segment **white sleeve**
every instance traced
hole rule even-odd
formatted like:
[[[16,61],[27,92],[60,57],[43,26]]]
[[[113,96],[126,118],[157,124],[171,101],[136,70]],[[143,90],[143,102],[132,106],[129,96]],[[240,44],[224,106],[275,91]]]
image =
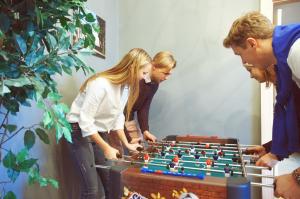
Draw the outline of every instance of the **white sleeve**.
[[[113,130],[117,130],[124,129],[125,117],[123,113],[121,113],[118,117],[113,128]]]
[[[83,137],[85,137],[94,134],[98,132],[98,128],[95,124],[95,116],[97,112],[98,108],[105,96],[105,91],[104,87],[97,82],[97,80],[92,80],[88,85],[85,91],[85,96],[80,112],[79,121],[79,125],[83,132],[82,131]]]
[[[297,80],[300,80],[300,39],[297,39],[292,46],[289,53],[287,60],[288,63],[294,77],[296,77]],[[299,81],[298,83],[300,83]]]

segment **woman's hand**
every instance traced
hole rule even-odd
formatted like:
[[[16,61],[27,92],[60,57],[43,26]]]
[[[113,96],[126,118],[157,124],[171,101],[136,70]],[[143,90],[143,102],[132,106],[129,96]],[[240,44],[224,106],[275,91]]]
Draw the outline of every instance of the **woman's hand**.
[[[133,144],[128,143],[126,146],[130,152],[137,152],[141,150],[143,150],[143,146],[137,143]]]
[[[260,156],[259,157],[259,158],[265,155],[266,153],[267,155],[267,153],[264,147],[262,146],[254,146],[256,147],[251,147],[246,149],[244,153],[247,154],[251,154]]]
[[[105,158],[109,160],[116,160],[120,154],[120,152],[116,149],[110,146],[108,146],[103,150]]]
[[[269,153],[266,154],[259,158],[256,163],[256,166],[260,166],[269,167],[269,169],[270,169],[276,165],[278,161],[278,160],[277,156],[269,152]]]
[[[155,136],[148,131],[144,131],[143,136],[144,134],[144,139],[145,141],[156,142],[157,139],[156,136]]]

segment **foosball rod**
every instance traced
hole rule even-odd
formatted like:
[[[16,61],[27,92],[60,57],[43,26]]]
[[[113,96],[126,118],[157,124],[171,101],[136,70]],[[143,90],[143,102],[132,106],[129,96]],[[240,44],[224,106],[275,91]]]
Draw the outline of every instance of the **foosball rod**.
[[[242,155],[245,157],[259,157],[257,155],[245,154]],[[237,152],[235,154],[237,154],[238,154],[237,158],[238,156],[239,158],[239,154],[238,151],[224,150],[222,151],[225,152]],[[228,155],[233,156],[234,154],[230,153],[225,153]],[[208,152],[205,154],[213,155],[213,153]],[[212,149],[204,149],[206,148],[203,149],[201,150],[208,151]],[[190,148],[187,148],[181,147],[181,149],[185,149],[185,150]],[[159,148],[163,148],[160,146],[156,147]],[[179,148],[177,147],[172,147],[175,148]]]
[[[251,182],[251,186],[260,187],[273,188],[274,188],[274,185],[273,184],[269,184],[261,183]]]
[[[230,149],[228,150],[229,152],[231,148],[232,149],[237,149],[237,144],[225,144],[225,146],[223,146],[219,143],[206,143],[200,144],[197,142],[186,142],[186,144],[182,143],[175,143],[175,145],[182,146],[191,146],[200,147],[200,148],[205,150],[209,150],[211,149],[206,149],[205,146],[207,144],[213,144],[218,146],[209,146],[212,148],[218,148],[220,147],[221,149]],[[148,144],[152,145],[165,144],[169,144],[173,142],[168,142],[158,141],[154,143],[150,142]],[[249,147],[255,147],[259,145],[250,145],[240,144],[240,148],[243,149],[245,149]],[[190,144],[192,143],[198,143],[196,144]],[[237,150],[231,150],[234,152]],[[223,151],[227,152],[225,150]]]
[[[218,143],[208,142],[195,142],[181,141],[177,142],[175,141],[175,144],[181,143],[182,144],[186,143],[187,144],[193,145],[196,144],[200,144],[205,145],[207,144],[221,146],[222,148],[222,144]],[[241,148],[251,147],[255,147],[260,145],[252,145],[244,144],[240,144]],[[158,141],[156,142],[161,143],[172,144],[174,141]],[[225,143],[224,146],[233,146],[237,147],[237,144],[231,144]]]
[[[202,147],[204,148],[194,148],[196,149],[200,150],[199,149],[206,151],[212,150],[212,148],[216,148],[216,149],[219,147],[215,146],[211,146],[211,148],[205,148],[205,146]],[[177,149],[177,148],[185,150],[189,150],[191,149],[187,147],[175,146],[177,145],[170,147],[173,148]],[[222,148],[222,151],[227,152],[236,152],[237,154],[238,150],[225,150],[227,149],[223,150]],[[162,148],[162,146],[157,145],[156,144],[157,148]],[[156,145],[152,143],[152,144],[149,145]],[[232,153],[231,155],[233,155]]]
[[[221,157],[218,159],[228,161],[232,161],[232,159],[228,158],[221,158]],[[181,156],[190,157],[195,157],[192,155],[183,155]],[[157,153],[147,153],[151,155],[154,154],[159,154]],[[178,154],[170,154],[169,155],[175,156]],[[207,158],[206,159],[210,157],[205,157],[201,156],[203,157],[199,157],[203,159],[203,158]]]
[[[179,162],[188,163],[201,164],[205,164],[207,163],[203,161],[199,161],[185,160],[179,160]],[[245,165],[246,168],[257,169],[262,169],[269,170],[269,168],[267,167],[259,166],[249,165]],[[152,158],[150,159],[162,161],[166,161],[169,159],[157,158]],[[227,165],[225,163],[221,163],[215,162],[214,164],[218,166],[223,166]],[[239,164],[229,164],[229,166],[236,167],[243,167]],[[201,158],[203,158],[202,156]]]
[[[178,143],[173,144],[176,146],[192,146],[196,148],[205,148],[206,146],[206,144],[190,144]],[[222,149],[237,149],[237,147],[227,146],[223,146],[220,145],[216,146],[209,146],[212,148],[218,148],[220,147]],[[150,142],[147,144],[153,145],[157,145],[170,144],[168,143],[161,142],[157,141],[159,142]],[[208,144],[210,144],[209,142]]]

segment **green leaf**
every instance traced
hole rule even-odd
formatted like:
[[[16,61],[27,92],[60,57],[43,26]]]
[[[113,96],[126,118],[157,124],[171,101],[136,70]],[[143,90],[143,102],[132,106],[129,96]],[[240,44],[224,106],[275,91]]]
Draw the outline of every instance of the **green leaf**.
[[[62,67],[63,71],[70,75],[72,75],[72,70],[70,68],[63,65]]]
[[[39,6],[35,6],[35,11],[37,18],[37,24],[42,28],[44,25],[43,15],[41,11],[38,7]]]
[[[28,150],[32,148],[32,147],[35,143],[35,135],[33,131],[29,130],[27,130],[24,135],[24,144]]]
[[[72,143],[72,139],[71,132],[68,128],[64,127],[62,127],[63,134],[67,141],[71,143]]]
[[[9,61],[8,54],[7,52],[3,51],[0,50],[0,55],[4,60],[5,61]],[[8,65],[4,63],[6,62],[3,63],[3,61],[0,66],[1,70],[0,71],[7,71],[11,68],[7,66]]]
[[[46,111],[45,113],[44,111],[43,120],[44,127],[51,128],[51,126],[52,126],[54,122],[50,111]]]
[[[62,97],[59,93],[55,92],[51,92],[47,94],[49,95],[47,96],[50,100],[56,102],[54,101],[59,101]]]
[[[64,134],[63,130],[60,124],[59,123],[55,123],[56,134],[56,138],[57,142],[59,141]]]
[[[41,187],[44,187],[48,185],[48,182],[46,178],[42,177],[41,176],[38,180]]]
[[[26,85],[32,85],[32,83],[28,78],[24,77],[19,77],[21,78],[11,79],[6,79],[4,82],[5,85],[10,86],[18,87],[22,87]]]
[[[26,41],[22,38],[23,37],[17,34],[15,34],[15,40],[17,44],[19,49],[22,53],[24,55],[27,51],[27,46]]]
[[[65,118],[65,113],[69,112],[68,111],[68,107],[66,107],[66,105],[61,104],[57,104],[52,106],[55,114],[58,118]]]
[[[26,158],[28,155],[28,151],[25,147],[25,149],[23,149],[20,151],[18,153],[16,157],[17,162],[23,162]]]
[[[39,128],[38,128],[36,129],[35,130],[35,131],[39,137],[45,144],[49,144],[50,142],[49,138],[45,131],[43,129]]]
[[[13,113],[15,113],[19,111],[19,105],[17,101],[17,100],[12,99],[8,101],[4,100],[6,101],[3,101],[3,103],[4,107]]]
[[[58,181],[57,181],[54,179],[49,178],[48,181],[51,185],[57,189],[58,189],[59,185]]]
[[[16,199],[16,198],[15,194],[11,191],[9,191],[4,197],[4,199]]]
[[[3,96],[4,96],[5,93],[10,93],[11,92],[9,88],[3,84],[1,84],[0,87],[0,95]]]
[[[37,52],[33,51],[28,54],[27,55],[25,59],[25,62],[28,67],[34,66],[33,65],[36,59],[36,53]]]
[[[50,45],[53,50],[55,48],[57,44],[57,40],[56,39],[51,33],[47,33],[46,39]]]
[[[46,109],[46,106],[43,100],[41,99],[37,101],[37,106],[42,109]]]
[[[15,182],[18,177],[20,173],[19,171],[9,168],[8,170],[7,168],[7,174],[9,178],[12,182]]]
[[[72,33],[74,33],[76,29],[76,27],[73,23],[69,23],[68,26],[68,30]]]
[[[15,125],[10,124],[6,125],[4,123],[3,127],[11,133],[15,131],[17,128],[17,126]]]
[[[89,34],[93,34],[92,28],[90,24],[84,24],[83,29],[83,33]]]
[[[16,164],[16,157],[10,150],[6,155],[3,160],[3,166],[7,168],[13,168]]]
[[[74,65],[74,61],[72,57],[68,56],[65,56],[61,57],[61,60],[62,64],[68,67],[72,67]]]
[[[32,159],[28,159],[23,161],[19,163],[19,167],[21,171],[23,171],[28,172],[31,167],[36,163],[38,159],[36,159],[30,158]]]
[[[92,13],[88,13],[85,18],[86,21],[89,22],[95,22],[96,19],[95,19],[93,14]]]
[[[61,110],[65,113],[68,113],[70,111],[69,107],[65,104],[63,103],[61,103],[56,106],[59,106]]]
[[[0,39],[4,38],[5,35],[4,34],[1,30],[0,28]]]
[[[36,182],[40,177],[39,171],[38,168],[32,167],[33,168],[29,169],[28,176],[28,182],[30,185]]]

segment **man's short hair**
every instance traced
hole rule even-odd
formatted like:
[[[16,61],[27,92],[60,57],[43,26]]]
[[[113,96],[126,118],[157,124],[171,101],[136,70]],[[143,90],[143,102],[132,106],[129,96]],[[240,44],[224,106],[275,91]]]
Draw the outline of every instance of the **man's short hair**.
[[[234,21],[227,36],[224,40],[223,43],[224,47],[229,48],[233,46],[238,46],[243,48],[247,47],[245,41],[250,37],[257,39],[266,39],[271,38],[273,34],[274,26],[268,18],[260,13],[256,11],[252,12],[250,12],[240,17]]]

